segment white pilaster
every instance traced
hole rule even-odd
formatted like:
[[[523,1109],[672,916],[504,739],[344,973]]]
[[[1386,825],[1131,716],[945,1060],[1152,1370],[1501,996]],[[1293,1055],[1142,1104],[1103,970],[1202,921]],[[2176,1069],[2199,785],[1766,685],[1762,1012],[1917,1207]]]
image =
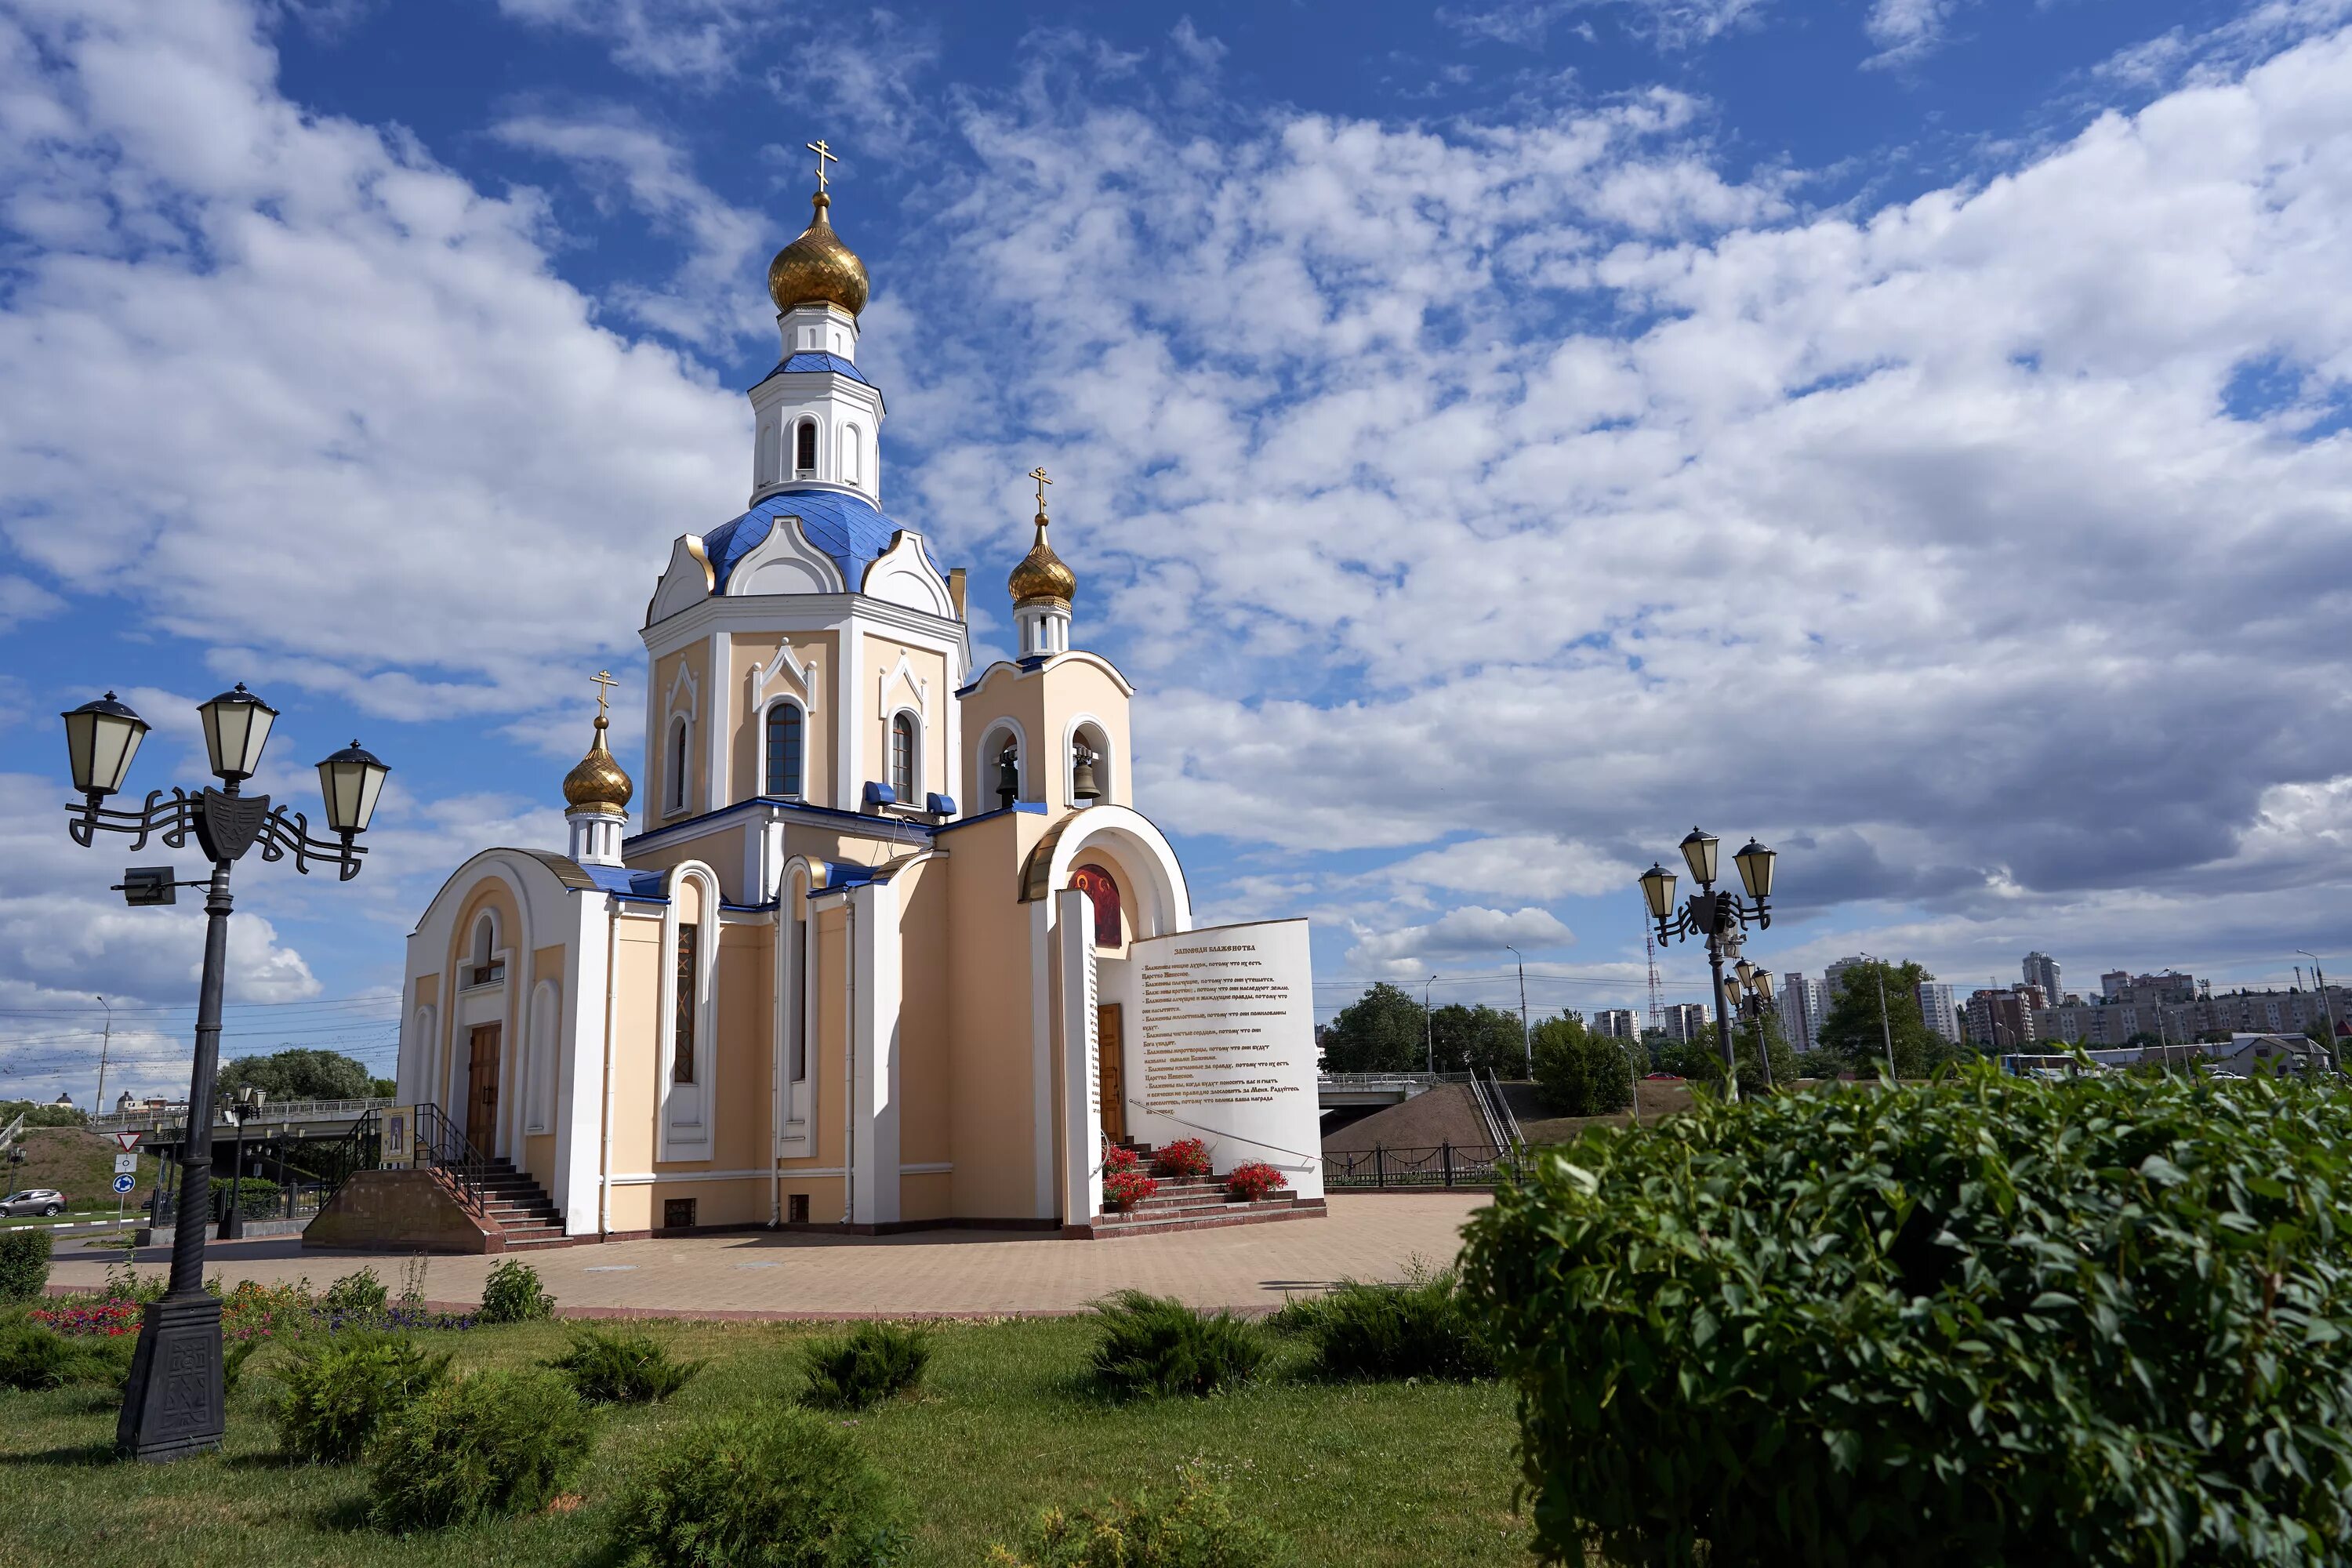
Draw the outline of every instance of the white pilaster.
[[[566,936],[572,957],[570,984],[563,988],[562,1015],[554,1065],[558,1079],[555,1122],[556,1153],[550,1197],[563,1216],[566,1236],[593,1235],[598,1224],[597,1190],[604,1091],[604,1050],[608,985],[608,956],[616,900],[608,896],[573,895],[569,902],[576,916]]]
[[[853,1199],[853,1224],[892,1224],[899,1218],[900,1152],[899,1097],[901,944],[895,885],[877,881],[850,889],[849,900],[856,915],[856,939],[852,952],[857,1004],[852,1021],[855,1039],[851,1129],[854,1167],[857,1173]]]
[[[727,765],[730,747],[734,693],[728,668],[731,655],[731,635],[718,629],[709,635],[708,658],[709,699],[705,704],[706,753],[705,811],[717,811],[731,802],[731,782]]]
[[[1097,1038],[1097,981],[1094,946],[1092,899],[1082,889],[1072,889],[1057,893],[1059,931],[1057,934],[1062,1051],[1062,1217],[1065,1225],[1085,1225],[1102,1210],[1102,1171]]]

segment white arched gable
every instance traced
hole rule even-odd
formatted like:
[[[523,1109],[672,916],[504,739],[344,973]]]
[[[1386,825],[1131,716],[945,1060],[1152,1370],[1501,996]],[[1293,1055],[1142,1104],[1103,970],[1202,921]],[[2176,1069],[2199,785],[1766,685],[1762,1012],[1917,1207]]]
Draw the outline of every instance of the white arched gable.
[[[459,913],[487,875],[504,883],[519,913],[520,930],[509,932],[494,912],[494,950],[509,952],[509,977],[499,993],[508,998],[498,1014],[505,1026],[502,1048],[513,1049],[514,963],[535,951],[535,931],[561,931],[571,910],[566,901],[572,895],[548,863],[530,851],[501,847],[481,851],[456,869],[436,892],[409,939],[413,952],[420,951],[450,988],[446,1013],[420,1007],[420,1037],[413,1043],[404,1039],[396,1077],[404,1096],[454,1108],[453,1079],[459,1068],[450,1041],[455,1029],[475,1011],[451,966],[471,963],[472,923],[463,932],[456,929]]]
[[[929,561],[919,534],[903,528],[895,534],[888,549],[867,566],[858,591],[873,597],[948,618],[954,618],[953,605],[944,581]]]
[[[1072,872],[1091,847],[1108,846],[1135,883],[1135,908],[1128,912],[1136,936],[1144,937],[1179,933],[1192,929],[1192,912],[1181,867],[1170,843],[1152,822],[1129,807],[1105,805],[1065,819],[1047,868],[1044,887],[1048,891],[1067,888]],[[1056,920],[1058,901],[1050,896],[1044,898],[1049,928]]]
[[[765,537],[735,564],[727,587],[728,596],[842,593],[845,585],[835,561],[805,538],[799,517],[789,515],[774,518]]]
[[[646,626],[655,625],[703,601],[711,592],[716,583],[699,536],[688,534],[677,539],[646,612]]]

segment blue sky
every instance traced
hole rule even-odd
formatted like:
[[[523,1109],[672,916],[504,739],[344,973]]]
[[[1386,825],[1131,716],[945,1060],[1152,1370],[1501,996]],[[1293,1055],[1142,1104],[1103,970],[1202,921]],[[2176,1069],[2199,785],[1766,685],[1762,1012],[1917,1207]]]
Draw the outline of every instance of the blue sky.
[[[449,866],[488,843],[561,844],[556,783],[584,741],[591,671],[639,668],[635,625],[671,539],[740,510],[751,384],[775,353],[761,271],[807,217],[807,140],[837,147],[835,220],[876,279],[860,361],[886,391],[885,507],[975,574],[982,658],[1007,641],[1002,576],[1025,542],[1025,469],[1055,471],[1058,545],[1082,574],[1076,633],[1138,680],[1138,799],[1185,851],[1204,918],[1310,914],[1326,1006],[1378,977],[1516,1003],[1506,942],[1526,951],[1534,1010],[1633,1002],[1644,972],[1633,874],[1696,821],[1781,847],[1785,916],[1754,950],[1781,970],[1860,949],[1913,956],[1965,986],[2048,950],[2079,984],[2116,965],[2284,983],[2300,947],[2335,958],[2352,914],[2352,727],[2346,721],[2352,342],[2352,0],[2179,4],[2091,0],[1590,0],[1428,5],[958,6],[803,13],[729,0],[184,0],[0,2],[0,1088],[89,1094],[100,993],[118,1007],[129,1088],[181,1082],[200,921],[112,902],[121,854],[66,842],[57,711],[112,686],[158,725],[133,783],[194,780],[194,702],[240,678],[285,709],[268,787],[307,801],[310,762],[357,733],[397,768],[369,873],[343,887],[257,865],[243,876],[233,1050],[327,1042],[388,1062],[404,933]],[[1699,994],[1688,951],[1665,955],[1668,1000]]]

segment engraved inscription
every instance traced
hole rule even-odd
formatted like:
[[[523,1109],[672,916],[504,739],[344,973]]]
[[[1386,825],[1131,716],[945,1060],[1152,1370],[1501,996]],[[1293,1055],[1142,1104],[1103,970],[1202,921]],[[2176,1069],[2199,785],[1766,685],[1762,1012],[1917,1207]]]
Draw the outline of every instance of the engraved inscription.
[[[1220,931],[1205,933],[1200,942],[1173,942],[1165,957],[1142,966],[1140,1052],[1146,1109],[1163,1111],[1181,1106],[1268,1103],[1302,1091],[1295,1075],[1285,1072],[1286,1052],[1278,1027],[1293,1012],[1292,985],[1271,963],[1258,942]]]

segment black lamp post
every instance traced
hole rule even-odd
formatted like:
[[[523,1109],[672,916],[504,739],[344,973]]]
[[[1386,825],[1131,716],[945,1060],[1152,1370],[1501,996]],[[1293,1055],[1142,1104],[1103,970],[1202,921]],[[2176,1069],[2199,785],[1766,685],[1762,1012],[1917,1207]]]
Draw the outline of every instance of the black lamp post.
[[[244,1129],[248,1119],[260,1110],[267,1097],[265,1091],[247,1085],[230,1102],[227,1109],[236,1121],[237,1130],[232,1168],[232,1185],[227,1209],[221,1221],[219,1237],[224,1240],[242,1239],[244,1233],[244,1222],[241,1208],[241,1188]]]
[[[1740,933],[1749,924],[1767,929],[1776,853],[1752,838],[1734,858],[1749,899],[1745,902],[1734,892],[1714,890],[1718,872],[1719,839],[1696,827],[1679,847],[1698,889],[1678,910],[1675,903],[1676,874],[1655,863],[1639,879],[1661,943],[1697,936],[1705,937],[1713,981],[1718,1031],[1718,1046],[1727,1074],[1727,1093],[1735,1102],[1738,1097],[1731,1012],[1725,982],[1725,960],[1737,952]],[[1771,1088],[1769,1057],[1763,1063],[1765,1087]]]
[[[148,725],[111,694],[63,714],[75,787],[84,798],[69,807],[69,837],[89,847],[99,831],[132,835],[134,851],[154,839],[176,850],[191,837],[214,867],[209,879],[182,884],[170,866],[130,868],[120,889],[132,906],[171,905],[178,886],[205,886],[207,925],[168,1293],[146,1310],[118,1424],[117,1450],[143,1459],[164,1460],[217,1447],[224,1431],[220,1306],[202,1285],[206,1233],[211,1224],[209,1178],[233,864],[257,845],[265,860],[290,859],[305,874],[313,860],[337,868],[341,880],[356,876],[365,851],[353,841],[367,826],[389,770],[355,742],[317,764],[331,841],[311,837],[307,817],[239,789],[257,771],[277,712],[240,685],[199,706],[210,767],[223,787],[151,792],[139,810],[108,808],[103,802],[120,790]]]

